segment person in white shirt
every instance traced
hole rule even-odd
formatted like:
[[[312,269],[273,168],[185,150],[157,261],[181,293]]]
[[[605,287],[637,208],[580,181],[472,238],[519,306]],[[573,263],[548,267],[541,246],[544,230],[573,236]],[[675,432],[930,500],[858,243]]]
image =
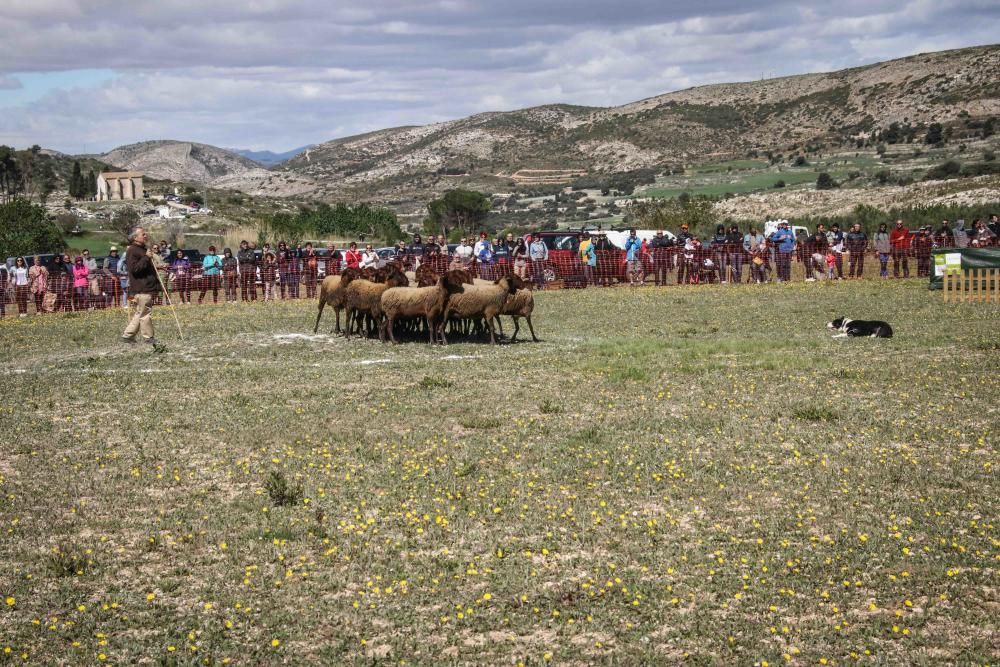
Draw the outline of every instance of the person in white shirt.
[[[377,268],[379,258],[377,254],[374,250],[371,244],[367,244],[361,258],[360,267],[363,269],[368,267]]]
[[[480,264],[480,278],[488,280],[492,280],[492,271],[494,248],[485,231],[480,233],[480,238],[474,248],[474,253],[476,258]]]
[[[538,289],[544,289],[545,280],[544,275],[545,264],[549,256],[547,247],[543,240],[540,236],[536,236],[529,246],[529,256],[531,264],[533,279]]]
[[[14,297],[20,317],[27,317],[27,304],[29,296],[29,271],[24,257],[17,257],[14,266],[10,271],[10,280],[13,286]]]
[[[472,263],[473,253],[473,247],[469,245],[467,238],[462,238],[454,253],[454,262],[458,265],[454,268],[466,268]]]

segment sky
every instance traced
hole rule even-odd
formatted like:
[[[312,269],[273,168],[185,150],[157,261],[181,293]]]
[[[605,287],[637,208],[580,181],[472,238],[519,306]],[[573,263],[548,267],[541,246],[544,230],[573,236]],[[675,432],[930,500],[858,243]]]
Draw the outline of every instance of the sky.
[[[0,11],[0,143],[21,148],[35,144],[73,154],[103,152],[120,145],[154,139],[190,140],[224,147],[280,151],[382,128],[444,121],[486,111],[501,111],[552,103],[613,106],[691,86],[840,69],[914,54],[998,42],[999,0],[844,0],[822,2],[771,0],[598,0],[447,0],[406,2],[399,0],[139,0],[131,4],[109,0],[1,0]]]

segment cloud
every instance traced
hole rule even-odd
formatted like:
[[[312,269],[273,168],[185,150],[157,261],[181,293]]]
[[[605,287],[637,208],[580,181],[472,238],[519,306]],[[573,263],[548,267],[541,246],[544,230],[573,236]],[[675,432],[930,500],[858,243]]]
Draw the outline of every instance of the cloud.
[[[33,73],[94,69],[114,72],[110,80],[59,88],[4,110],[8,120],[0,129],[0,142],[27,145],[37,143],[69,151],[107,149],[120,144],[154,138],[179,138],[258,149],[281,149],[396,125],[434,122],[480,112],[559,102],[603,106],[620,104],[688,86],[847,67],[923,51],[992,42],[1000,7],[976,0],[847,0],[822,4],[767,0],[751,4],[735,0],[631,0],[615,3],[453,0],[425,2],[343,0],[333,8],[318,0],[166,0],[123,7],[108,0],[9,0],[0,7],[0,34],[5,34],[5,48],[0,51],[0,89]]]
[[[23,88],[23,84],[19,78],[11,76],[0,75],[0,90],[14,90]]]

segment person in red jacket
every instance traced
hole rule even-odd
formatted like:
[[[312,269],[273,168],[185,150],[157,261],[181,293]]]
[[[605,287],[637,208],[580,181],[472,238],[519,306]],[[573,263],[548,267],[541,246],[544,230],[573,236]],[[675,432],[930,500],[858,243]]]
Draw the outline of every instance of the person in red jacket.
[[[903,278],[909,278],[908,257],[911,245],[911,238],[909,230],[905,227],[901,219],[897,219],[893,229],[890,234],[890,241],[891,253],[893,261],[893,272],[894,278],[899,278],[900,263],[902,262],[903,272]]]
[[[352,268],[356,269],[360,268],[361,254],[357,249],[357,244],[354,242],[350,242],[348,251],[344,256],[344,261],[347,268]]]

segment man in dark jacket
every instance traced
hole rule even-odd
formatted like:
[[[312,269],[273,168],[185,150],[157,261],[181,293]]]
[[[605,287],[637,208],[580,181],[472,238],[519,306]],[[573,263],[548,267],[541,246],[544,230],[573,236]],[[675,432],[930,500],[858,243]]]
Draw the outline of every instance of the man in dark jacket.
[[[867,236],[861,227],[860,223],[854,223],[846,236],[845,242],[847,250],[849,254],[849,278],[861,278],[863,274],[864,259],[868,241]]]
[[[805,281],[816,281],[815,275],[816,270],[825,275],[826,263],[825,257],[828,247],[828,241],[824,224],[818,224],[815,234],[809,236],[806,240],[803,255],[803,261],[805,268]]]
[[[127,343],[136,343],[136,333],[141,333],[143,342],[155,344],[154,332],[151,316],[153,297],[160,292],[160,282],[151,258],[151,252],[146,247],[147,234],[143,228],[137,227],[130,236],[130,243],[126,252],[126,267],[129,279],[128,295],[135,308],[135,313],[123,333],[122,340]]]
[[[256,300],[256,256],[254,250],[250,248],[248,241],[242,239],[237,255],[238,267],[241,290],[241,297],[244,302]]]
[[[653,259],[654,269],[654,279],[656,286],[665,286],[667,283],[667,275],[670,268],[669,263],[670,255],[670,251],[672,243],[670,238],[664,235],[663,230],[658,230],[655,235],[650,245]]]

